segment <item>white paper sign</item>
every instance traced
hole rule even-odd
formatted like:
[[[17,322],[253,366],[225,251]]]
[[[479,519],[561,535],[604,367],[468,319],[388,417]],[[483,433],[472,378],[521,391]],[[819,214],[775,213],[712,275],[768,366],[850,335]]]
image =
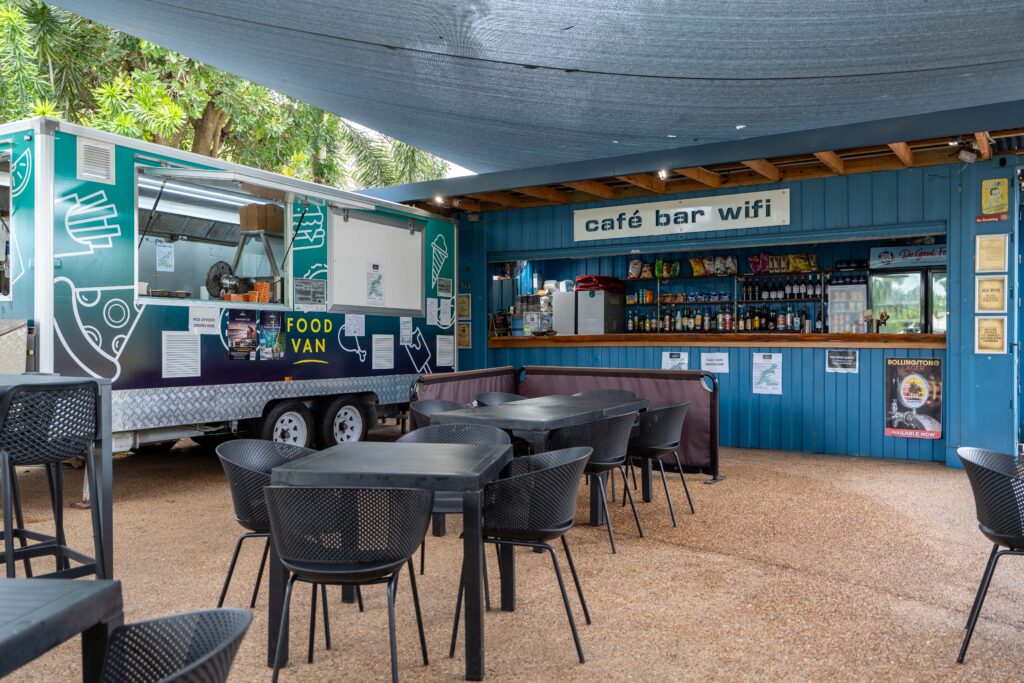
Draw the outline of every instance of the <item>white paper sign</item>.
[[[787,225],[790,221],[790,190],[777,190],[615,206],[574,211],[573,225],[574,241],[584,241],[655,236],[660,235]]]
[[[366,303],[369,305],[382,306],[385,302],[385,281],[383,265],[378,263],[367,263],[366,268]]]
[[[782,395],[782,353],[754,353],[752,368],[753,394]]]
[[[438,335],[436,338],[436,365],[439,367],[454,367],[455,336],[451,335]]]
[[[429,326],[438,326],[438,311],[439,307],[437,298],[427,298],[426,303],[427,303],[426,310],[426,324]]]
[[[365,336],[365,315],[361,314],[346,314],[345,319],[345,336]]]
[[[826,349],[826,372],[831,373],[859,373],[859,350],[832,349]]]
[[[175,268],[174,244],[170,242],[156,242],[156,270],[159,272],[174,272]]]
[[[372,369],[377,370],[389,370],[394,368],[394,335],[388,335],[374,334],[372,337]]]
[[[661,370],[688,370],[688,352],[682,352],[662,351]]]
[[[413,326],[411,317],[400,317],[400,344],[404,346],[408,346],[412,344]]]
[[[214,307],[209,307],[189,306],[189,331],[193,333],[202,334],[220,334],[220,327],[221,309]]]
[[[729,374],[729,354],[726,352],[709,352],[701,354],[701,370],[718,374]]]

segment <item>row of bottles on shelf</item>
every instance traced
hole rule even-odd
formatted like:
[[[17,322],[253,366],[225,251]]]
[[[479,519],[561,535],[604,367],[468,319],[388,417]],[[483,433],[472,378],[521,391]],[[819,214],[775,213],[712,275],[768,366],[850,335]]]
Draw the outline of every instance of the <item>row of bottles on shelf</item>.
[[[820,299],[823,291],[823,279],[821,274],[812,273],[793,276],[775,276],[765,279],[752,279],[744,281],[741,294],[743,300],[752,301],[759,300],[770,301],[787,299],[806,300]]]
[[[627,317],[627,331],[648,333],[689,332],[774,332],[824,332],[822,314],[820,308],[812,322],[812,312],[809,307],[788,306],[783,309],[766,306],[757,307],[740,306],[735,316],[730,307],[719,306],[717,311],[713,308],[668,307],[661,316],[640,311],[630,313]]]

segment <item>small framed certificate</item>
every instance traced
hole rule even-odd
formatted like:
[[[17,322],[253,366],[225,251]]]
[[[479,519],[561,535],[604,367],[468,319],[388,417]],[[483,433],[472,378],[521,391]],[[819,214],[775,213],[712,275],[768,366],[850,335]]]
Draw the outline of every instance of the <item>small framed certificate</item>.
[[[1006,272],[1008,268],[1008,255],[1007,251],[1008,241],[1008,234],[976,235],[975,271],[979,273],[996,272]]]
[[[1007,316],[995,316],[985,317],[977,316],[975,320],[976,329],[975,334],[975,354],[1007,354],[1007,341],[1006,336]]]
[[[1007,275],[976,275],[975,313],[1007,313]]]

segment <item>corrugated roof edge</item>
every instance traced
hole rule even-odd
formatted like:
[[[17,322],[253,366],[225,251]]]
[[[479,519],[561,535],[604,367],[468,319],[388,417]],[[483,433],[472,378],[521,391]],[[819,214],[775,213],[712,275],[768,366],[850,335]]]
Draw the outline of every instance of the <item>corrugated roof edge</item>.
[[[640,173],[648,173],[664,168],[685,168],[860,147],[891,142],[961,135],[984,130],[1008,129],[1024,124],[1024,99],[1008,102],[757,137],[650,152],[439,180],[360,190],[358,194],[394,202],[425,200],[438,195],[446,197]]]

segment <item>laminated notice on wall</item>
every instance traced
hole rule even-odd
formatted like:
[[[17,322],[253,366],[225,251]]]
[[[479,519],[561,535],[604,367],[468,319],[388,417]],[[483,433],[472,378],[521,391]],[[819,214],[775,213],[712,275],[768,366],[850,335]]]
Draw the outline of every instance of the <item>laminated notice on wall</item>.
[[[412,317],[400,317],[400,344],[404,346],[412,345],[413,329]]]
[[[729,354],[726,352],[708,352],[706,353],[701,353],[701,370],[718,374],[729,374]]]
[[[389,370],[394,368],[394,335],[373,334],[372,337],[372,369],[377,370]]]
[[[454,367],[455,336],[451,335],[438,335],[436,338],[436,365],[439,367]]]
[[[753,394],[782,395],[782,353],[754,353],[752,366]]]
[[[688,360],[688,352],[682,352],[662,351],[661,370],[688,370],[689,363]]]
[[[426,303],[426,324],[429,326],[438,326],[439,319],[438,318],[439,307],[437,298],[427,298]]]
[[[365,315],[361,314],[345,314],[345,336],[352,336],[359,337],[365,335]]]

